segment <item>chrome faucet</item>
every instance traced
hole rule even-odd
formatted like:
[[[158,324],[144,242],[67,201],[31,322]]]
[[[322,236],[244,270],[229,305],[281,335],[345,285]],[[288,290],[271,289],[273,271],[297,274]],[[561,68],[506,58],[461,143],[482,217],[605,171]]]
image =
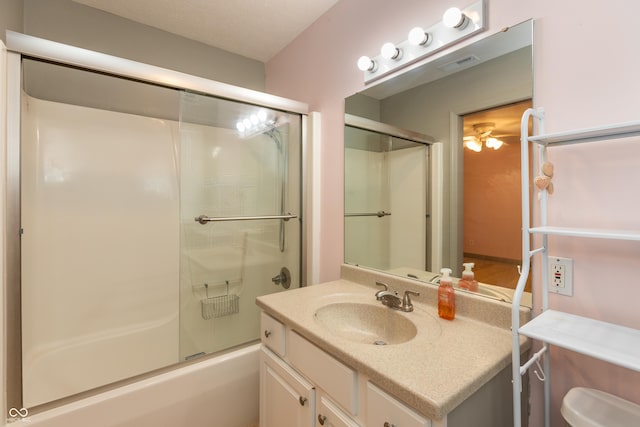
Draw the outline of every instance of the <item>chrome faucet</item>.
[[[392,309],[404,311],[405,312],[409,312],[413,311],[413,306],[410,295],[420,296],[420,293],[406,290],[402,299],[398,296],[398,292],[390,290],[387,284],[382,282],[376,282],[376,285],[384,288],[375,294],[377,300],[382,302],[382,304],[387,306]]]

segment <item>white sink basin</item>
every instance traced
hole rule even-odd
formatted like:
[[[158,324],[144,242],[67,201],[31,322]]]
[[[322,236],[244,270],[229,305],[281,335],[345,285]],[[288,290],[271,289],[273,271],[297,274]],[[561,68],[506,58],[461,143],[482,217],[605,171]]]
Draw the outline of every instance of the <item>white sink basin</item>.
[[[388,345],[399,344],[409,341],[417,335],[417,329],[413,322],[407,318],[412,314],[406,314],[389,308],[385,306],[361,303],[346,302],[328,304],[318,309],[314,315],[315,320],[323,327],[333,334],[342,338],[359,343],[377,345]]]

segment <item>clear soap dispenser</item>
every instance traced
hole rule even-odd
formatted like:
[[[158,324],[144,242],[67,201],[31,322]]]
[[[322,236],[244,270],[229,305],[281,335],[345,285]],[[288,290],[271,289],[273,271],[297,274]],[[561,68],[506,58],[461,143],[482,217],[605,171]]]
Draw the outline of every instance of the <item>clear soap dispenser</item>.
[[[469,290],[474,292],[478,290],[478,282],[475,280],[473,271],[474,263],[463,263],[464,269],[462,273],[462,279],[458,283],[458,288]]]
[[[448,268],[442,268],[441,270],[442,276],[440,280],[440,285],[438,289],[438,316],[447,320],[453,320],[455,316],[455,293],[450,275],[452,270]]]

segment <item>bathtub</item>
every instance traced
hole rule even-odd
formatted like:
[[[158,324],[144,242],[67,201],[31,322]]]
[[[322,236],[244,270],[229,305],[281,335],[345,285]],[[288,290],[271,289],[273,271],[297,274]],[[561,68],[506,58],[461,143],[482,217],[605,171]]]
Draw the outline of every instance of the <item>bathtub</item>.
[[[12,426],[47,427],[253,427],[258,426],[259,396],[259,354],[260,344],[258,343],[215,357],[183,367],[49,410],[29,416],[22,420],[8,424]]]

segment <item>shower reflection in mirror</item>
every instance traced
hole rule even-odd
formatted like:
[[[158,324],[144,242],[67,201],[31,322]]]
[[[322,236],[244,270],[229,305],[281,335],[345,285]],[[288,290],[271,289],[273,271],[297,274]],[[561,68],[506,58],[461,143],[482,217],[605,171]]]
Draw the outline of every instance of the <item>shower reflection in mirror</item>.
[[[428,212],[429,174],[429,161],[430,145],[436,141],[432,137],[401,129],[371,120],[346,114],[345,120],[345,259],[347,263],[367,266],[382,270],[405,269],[428,270],[428,256],[429,216]],[[403,191],[394,191],[390,189],[403,189]]]

